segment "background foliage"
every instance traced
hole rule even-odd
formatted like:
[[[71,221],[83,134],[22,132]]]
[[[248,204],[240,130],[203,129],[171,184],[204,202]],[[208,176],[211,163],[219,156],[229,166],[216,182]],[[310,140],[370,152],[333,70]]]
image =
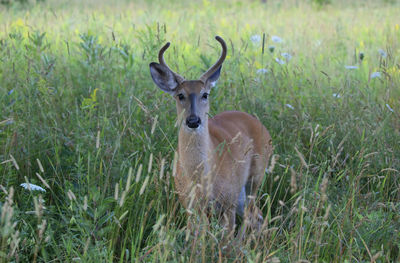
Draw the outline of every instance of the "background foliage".
[[[1,217],[0,262],[99,261],[211,262],[222,261],[274,262],[281,261],[355,262],[368,261],[389,262],[399,260],[400,228],[400,117],[400,31],[399,4],[395,1],[280,1],[157,1],[78,1],[14,2],[0,9],[0,197]],[[159,48],[167,41],[173,42],[165,57],[170,65],[187,78],[196,78],[217,59],[220,49],[213,37],[218,34],[227,40],[229,51],[218,85],[211,92],[211,116],[224,110],[236,109],[255,114],[268,128],[273,138],[276,155],[258,197],[265,216],[263,231],[234,246],[232,254],[222,253],[219,225],[214,222],[210,226],[200,225],[198,235],[192,235],[186,231],[186,216],[175,195],[172,182],[174,151],[177,141],[175,108],[171,98],[157,89],[150,79],[148,64],[156,59]],[[20,183],[31,183],[43,187],[47,192],[25,190]]]

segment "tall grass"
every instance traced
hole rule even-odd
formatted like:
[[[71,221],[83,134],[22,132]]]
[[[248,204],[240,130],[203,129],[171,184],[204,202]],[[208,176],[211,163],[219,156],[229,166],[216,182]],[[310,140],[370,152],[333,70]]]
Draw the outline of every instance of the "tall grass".
[[[114,262],[281,262],[302,261],[329,262],[391,262],[399,260],[400,228],[400,117],[400,34],[397,3],[357,1],[350,6],[336,2],[318,9],[307,1],[269,1],[265,4],[257,1],[153,1],[146,2],[109,1],[50,1],[33,5],[28,9],[13,7],[1,10],[0,55],[0,195],[1,217],[0,262],[47,262],[51,261]],[[220,51],[214,37],[217,33],[227,40],[229,51],[219,83],[211,92],[211,115],[231,108],[255,114],[268,128],[273,138],[275,153],[258,198],[265,220],[262,231],[249,234],[246,240],[232,244],[231,252],[225,252],[220,241],[224,233],[215,218],[208,224],[199,222],[192,234],[187,229],[187,216],[177,200],[173,185],[174,155],[177,139],[175,108],[171,99],[155,87],[149,74],[148,63],[155,60],[159,49],[167,40],[173,43],[166,56],[169,65],[188,78],[196,78],[215,61]],[[23,189],[22,182],[42,186],[46,192]]]

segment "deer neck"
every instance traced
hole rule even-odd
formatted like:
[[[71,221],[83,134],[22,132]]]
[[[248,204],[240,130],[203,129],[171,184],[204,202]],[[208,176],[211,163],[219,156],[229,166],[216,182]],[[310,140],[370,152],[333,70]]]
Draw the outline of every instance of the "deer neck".
[[[207,121],[197,130],[192,130],[184,125],[180,128],[178,140],[178,149],[180,164],[183,170],[185,176],[190,176],[193,181],[197,181],[203,177],[209,171],[210,163],[210,153],[211,155],[210,147],[211,145]]]

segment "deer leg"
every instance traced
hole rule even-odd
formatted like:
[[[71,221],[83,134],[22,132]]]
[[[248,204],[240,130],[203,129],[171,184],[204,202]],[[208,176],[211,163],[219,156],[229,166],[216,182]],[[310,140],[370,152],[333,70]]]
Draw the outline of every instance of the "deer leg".
[[[256,202],[256,198],[257,192],[260,186],[265,175],[265,167],[266,165],[263,159],[259,155],[255,155],[252,159],[249,178],[245,186],[245,190],[247,194],[246,199],[247,203],[247,207],[249,211],[250,223],[253,229],[260,229],[263,223],[263,218],[261,210],[257,207]]]
[[[237,203],[236,212],[239,216],[243,218],[244,217],[244,213],[246,201],[246,191],[245,186],[243,186],[239,195],[239,197]]]

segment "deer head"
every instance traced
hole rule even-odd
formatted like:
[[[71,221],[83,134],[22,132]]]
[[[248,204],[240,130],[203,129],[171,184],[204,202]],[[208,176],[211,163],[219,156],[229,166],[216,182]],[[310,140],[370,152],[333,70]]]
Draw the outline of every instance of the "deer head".
[[[216,35],[216,40],[222,45],[222,52],[219,60],[202,75],[199,80],[186,80],[180,75],[171,70],[165,62],[163,55],[170,45],[169,42],[164,45],[158,53],[159,63],[154,62],[150,63],[150,72],[153,80],[158,87],[165,92],[166,92],[175,97],[178,116],[181,116],[184,125],[193,131],[205,125],[207,125],[209,106],[208,98],[211,88],[219,78],[222,65],[226,57],[227,51],[226,44],[222,38]]]

